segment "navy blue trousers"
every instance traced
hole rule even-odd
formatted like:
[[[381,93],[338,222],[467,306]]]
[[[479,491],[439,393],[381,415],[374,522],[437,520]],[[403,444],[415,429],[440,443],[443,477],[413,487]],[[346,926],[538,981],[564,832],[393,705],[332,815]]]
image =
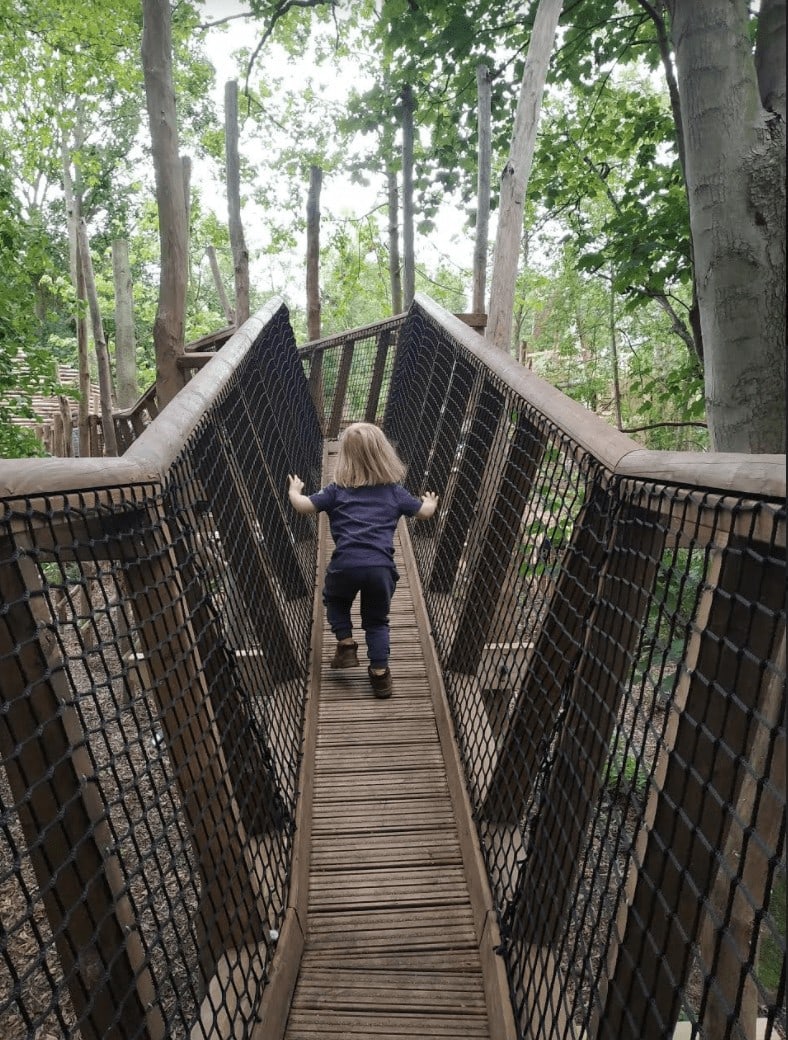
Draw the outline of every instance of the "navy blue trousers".
[[[323,599],[330,628],[338,640],[349,638],[353,633],[351,617],[351,609],[356,596],[360,593],[361,626],[364,631],[370,665],[374,668],[387,668],[390,648],[389,617],[390,604],[399,575],[394,569],[383,566],[373,566],[327,572],[323,592]]]

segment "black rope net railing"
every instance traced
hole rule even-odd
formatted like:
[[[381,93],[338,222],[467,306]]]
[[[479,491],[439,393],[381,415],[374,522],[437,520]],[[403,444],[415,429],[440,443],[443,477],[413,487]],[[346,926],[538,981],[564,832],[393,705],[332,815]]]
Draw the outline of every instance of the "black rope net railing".
[[[242,1037],[252,1033],[287,905],[313,605],[316,524],[286,508],[286,473],[293,467],[315,482],[320,478],[321,438],[285,308],[273,314],[215,393],[195,378],[207,405],[158,478],[97,483],[4,498],[0,536],[0,754],[0,1035],[5,1040],[48,1037],[115,1038]],[[138,472],[163,446],[155,431],[166,411],[130,451]]]
[[[714,477],[708,456],[666,457],[644,451],[579,408],[469,335],[427,301],[416,304],[402,330],[384,425],[408,464],[410,489],[438,491],[442,503],[434,521],[413,525],[412,539],[498,918],[518,1034],[540,1040],[581,1037],[614,1040],[785,1038],[785,459],[770,462],[783,481],[778,492],[761,486],[757,458],[720,461]],[[659,480],[635,467],[654,462]]]
[[[310,392],[325,437],[334,438],[351,422],[362,421],[377,423],[382,421],[390,383],[399,331],[405,319],[405,315],[398,315],[386,320],[307,344],[298,351],[308,377]]]
[[[5,493],[0,540],[0,754],[0,1037],[259,1037],[258,1015],[288,899],[315,564],[315,524],[285,508],[287,471],[318,487],[321,443],[355,419],[383,422],[408,463],[411,490],[437,490],[442,502],[435,520],[413,526],[412,537],[498,919],[518,1035],[537,1039],[785,1037],[785,489],[759,459],[668,456],[643,451],[492,350],[428,300],[420,299],[409,314],[296,350],[285,311],[271,312],[247,353],[222,348],[235,358],[213,392],[201,371],[184,391],[201,414],[182,439],[163,414],[108,468],[33,468],[26,493]],[[166,452],[171,437],[178,442],[163,468],[150,460]]]

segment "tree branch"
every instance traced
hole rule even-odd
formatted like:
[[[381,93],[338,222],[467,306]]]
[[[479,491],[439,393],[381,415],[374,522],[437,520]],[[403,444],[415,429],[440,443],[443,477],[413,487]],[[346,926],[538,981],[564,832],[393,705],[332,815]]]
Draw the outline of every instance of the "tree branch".
[[[272,13],[272,18],[262,36],[248,62],[245,79],[244,92],[248,94],[250,76],[255,62],[264,45],[271,36],[278,21],[293,8],[311,8],[329,5],[333,10],[337,0],[279,0]]]
[[[678,428],[679,427],[694,427],[708,429],[706,421],[664,421],[632,428],[620,428],[620,432],[628,434],[641,432],[662,427]]]

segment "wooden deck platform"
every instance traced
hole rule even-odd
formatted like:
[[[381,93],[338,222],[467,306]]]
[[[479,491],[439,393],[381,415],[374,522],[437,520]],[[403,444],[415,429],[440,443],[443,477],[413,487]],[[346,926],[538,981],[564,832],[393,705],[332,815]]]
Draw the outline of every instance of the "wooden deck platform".
[[[285,1035],[286,1040],[359,1040],[413,1040],[417,1038],[490,1038],[479,946],[425,660],[414,612],[411,580],[398,537],[396,551],[401,578],[392,604],[392,671],[395,687],[391,700],[376,700],[367,679],[363,633],[358,625],[360,667],[332,672],[333,637],[324,624],[313,792],[313,807],[307,931],[303,956]]]

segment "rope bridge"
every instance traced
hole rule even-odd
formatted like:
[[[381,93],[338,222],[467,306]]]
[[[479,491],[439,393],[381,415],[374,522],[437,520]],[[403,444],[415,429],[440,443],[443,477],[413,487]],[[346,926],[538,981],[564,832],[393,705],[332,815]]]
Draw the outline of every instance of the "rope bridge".
[[[320,667],[319,527],[286,506],[286,473],[296,471],[314,491],[323,479],[324,444],[355,419],[380,422],[408,464],[410,491],[438,490],[442,502],[435,520],[404,531],[426,675],[462,791],[454,799],[469,884],[489,1035],[536,1039],[785,1038],[785,458],[646,452],[502,354],[423,296],[406,315],[297,350],[285,308],[276,301],[245,324],[152,422],[136,425],[121,459],[0,462],[0,756],[0,1037],[178,1038],[410,1035],[407,1009],[365,1033],[345,1020],[331,1032],[298,1033],[287,1012],[306,985],[316,863],[309,863],[312,811],[331,803],[341,825],[348,807],[327,797],[314,768]],[[459,1023],[447,997],[424,1036],[482,1035]]]

